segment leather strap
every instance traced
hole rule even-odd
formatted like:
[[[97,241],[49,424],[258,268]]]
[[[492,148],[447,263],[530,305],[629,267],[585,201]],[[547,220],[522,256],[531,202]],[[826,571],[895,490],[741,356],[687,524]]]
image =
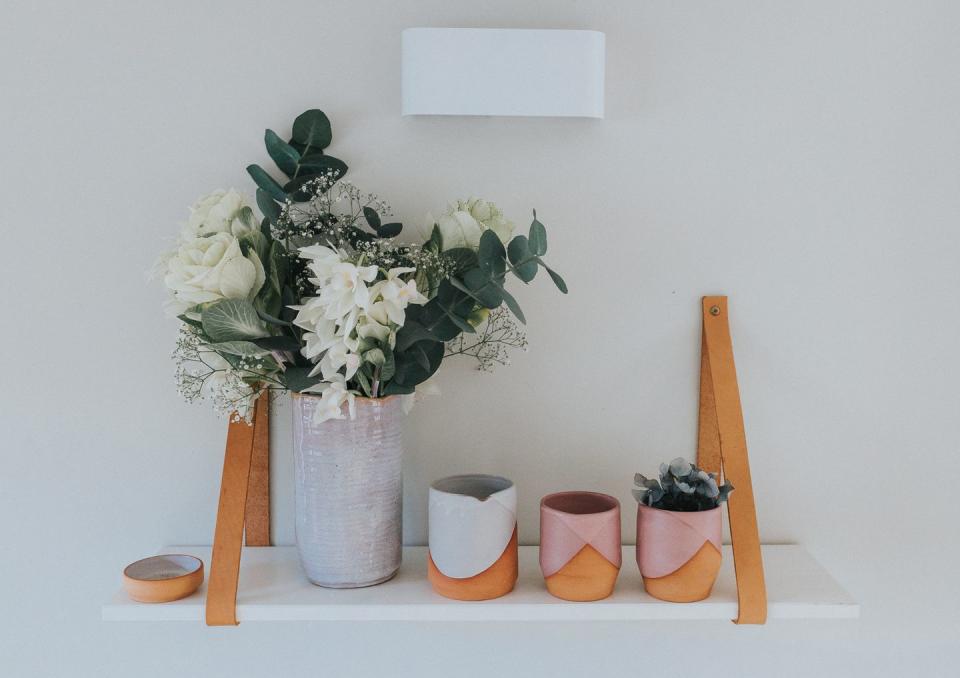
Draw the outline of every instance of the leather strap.
[[[254,417],[254,438],[245,511],[245,546],[269,546],[271,542],[270,535],[270,476],[269,467],[270,461],[269,392],[265,391],[256,402]]]
[[[267,545],[269,541],[269,489],[268,460],[264,466],[263,457],[269,458],[269,401],[267,392],[256,400],[252,426],[242,420],[229,423],[206,601],[206,624],[212,626],[237,625],[236,604],[240,564],[245,522],[254,529],[248,536],[248,543],[252,536],[259,540],[263,538],[265,519]],[[258,460],[256,473],[251,473],[255,456]],[[256,489],[251,493],[247,491],[254,479]]]
[[[764,624],[767,616],[766,592],[755,504],[749,467],[742,411],[728,319],[727,296],[709,296],[702,299],[703,320],[698,445],[698,467],[721,475],[735,487],[728,500],[728,513],[738,594],[739,612],[735,624]]]

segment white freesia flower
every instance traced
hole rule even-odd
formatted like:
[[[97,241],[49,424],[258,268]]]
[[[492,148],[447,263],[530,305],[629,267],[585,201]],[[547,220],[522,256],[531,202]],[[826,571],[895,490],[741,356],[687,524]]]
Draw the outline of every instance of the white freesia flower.
[[[316,296],[305,298],[300,306],[290,307],[298,311],[294,323],[304,329],[302,354],[315,363],[310,376],[322,375],[325,383],[342,377],[347,382],[356,375],[363,362],[361,354],[369,350],[375,342],[386,343],[392,350],[396,340],[396,331],[405,322],[405,310],[409,304],[423,304],[429,300],[417,290],[415,281],[404,281],[401,275],[413,273],[417,269],[406,267],[389,269],[385,279],[374,283],[380,272],[377,266],[359,266],[348,260],[345,253],[320,245],[300,249],[300,257],[311,260],[308,266],[316,277],[309,280],[318,288]]]
[[[323,376],[324,380],[328,381],[339,375],[339,370],[346,367],[345,379],[349,380],[355,375],[360,365],[360,355],[351,352],[345,341],[340,340],[328,348],[321,359],[308,376],[314,376],[319,373]]]
[[[371,290],[371,298],[375,300],[368,309],[368,315],[382,325],[386,325],[390,322],[402,327],[405,321],[405,308],[410,304],[424,304],[429,300],[417,290],[416,280],[411,280],[404,282],[399,276],[416,270],[411,268],[395,268],[388,272],[387,279],[376,284]]]
[[[366,314],[357,325],[356,332],[359,339],[374,339],[381,342],[387,342],[393,348],[396,336],[396,332],[387,325],[379,322]]]
[[[342,257],[340,253],[335,250],[325,246],[318,245],[300,248],[299,253],[300,258],[309,259],[308,267],[315,276],[310,282],[318,286],[325,284],[326,280],[331,276],[334,266],[342,262]]]
[[[219,190],[202,197],[190,208],[191,215],[181,234],[181,242],[187,242],[197,237],[223,233],[229,233],[237,237],[258,227],[252,216],[252,209],[243,195],[234,189]],[[243,208],[249,208],[248,212]]]
[[[355,394],[347,389],[345,378],[341,375],[336,375],[329,380],[304,390],[304,392],[321,392],[321,397],[314,414],[314,423],[319,424],[331,419],[345,419],[346,417],[343,412],[343,406],[347,403],[349,415],[352,420],[355,416]]]
[[[369,291],[365,283],[372,282],[376,277],[378,270],[376,266],[359,267],[349,262],[341,262],[332,266],[330,275],[320,290],[320,298],[327,307],[326,318],[331,319],[340,319],[345,317],[352,311],[356,309],[366,309],[369,301]]]
[[[337,343],[338,339],[336,332],[336,322],[322,317],[318,317],[308,322],[300,321],[295,323],[309,331],[302,334],[304,345],[301,349],[302,355],[311,360],[321,355]]]
[[[167,270],[164,280],[165,284],[173,293],[173,297],[167,304],[168,311],[176,315],[195,305],[225,299],[253,299],[266,281],[263,266],[255,251],[251,248],[245,256],[237,238],[229,233],[222,232],[211,236],[194,238],[181,244],[166,262]]]

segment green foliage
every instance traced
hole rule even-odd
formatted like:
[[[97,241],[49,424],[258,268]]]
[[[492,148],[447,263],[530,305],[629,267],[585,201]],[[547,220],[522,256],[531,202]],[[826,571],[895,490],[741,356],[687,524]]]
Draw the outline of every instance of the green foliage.
[[[268,194],[272,199],[282,202],[286,199],[286,193],[281,185],[262,168],[256,164],[252,164],[247,167],[247,171],[258,187]]]
[[[224,299],[212,303],[202,310],[202,328],[212,341],[218,343],[222,342],[243,341],[268,336],[269,332],[253,306],[250,302],[243,300]]]
[[[265,132],[265,145],[268,153],[280,169],[289,176],[294,174],[301,159],[300,153],[294,148],[279,137],[273,130],[267,129]]]
[[[323,111],[316,109],[311,109],[298,116],[293,123],[292,132],[292,140],[306,148],[314,148],[321,150],[330,145],[332,138],[331,122]]]
[[[652,507],[666,510],[686,512],[709,510],[717,507],[722,502],[726,501],[733,487],[728,481],[718,487],[715,474],[705,472],[679,456],[669,464],[660,464],[660,479],[650,479],[639,473],[635,474],[635,483],[638,487],[632,491],[637,501]]]
[[[265,355],[269,354],[269,351],[257,345],[256,343],[248,341],[226,341],[222,342],[209,344],[209,348],[221,354],[228,354],[243,357],[249,357]]]
[[[290,366],[285,369],[281,376],[282,382],[287,389],[294,392],[301,392],[320,383],[323,380],[319,374],[312,377],[308,376],[314,367],[310,366]]]
[[[517,300],[506,290],[508,274],[526,284],[532,282],[540,268],[545,268],[557,287],[566,294],[566,283],[542,261],[547,251],[547,230],[535,214],[527,234],[517,236],[505,244],[492,229],[483,229],[477,248],[461,247],[444,251],[442,231],[435,225],[428,240],[418,247],[390,242],[403,232],[400,222],[384,222],[382,201],[365,200],[355,208],[358,221],[339,226],[336,218],[322,212],[315,217],[317,232],[336,226],[347,234],[338,246],[375,258],[376,252],[391,252],[391,267],[412,267],[418,291],[428,297],[427,303],[407,305],[404,325],[389,339],[368,337],[358,340],[361,364],[350,386],[371,397],[410,393],[438,370],[444,356],[446,343],[462,335],[477,338],[477,330],[492,311],[505,308],[522,323],[526,320]],[[349,171],[345,162],[325,153],[333,140],[330,119],[321,111],[313,108],[296,117],[288,141],[269,128],[264,133],[264,146],[277,169],[269,171],[254,163],[246,169],[257,186],[256,203],[265,220],[258,225],[251,210],[240,219],[251,228],[239,239],[244,252],[256,251],[267,280],[253,300],[221,300],[182,317],[230,361],[254,358],[272,361],[271,354],[284,364],[274,377],[288,389],[299,392],[322,381],[320,375],[308,376],[315,365],[300,354],[303,330],[292,323],[303,297],[311,295],[305,261],[297,258],[295,248],[310,243],[304,231],[285,227],[303,207],[298,204],[318,199]]]

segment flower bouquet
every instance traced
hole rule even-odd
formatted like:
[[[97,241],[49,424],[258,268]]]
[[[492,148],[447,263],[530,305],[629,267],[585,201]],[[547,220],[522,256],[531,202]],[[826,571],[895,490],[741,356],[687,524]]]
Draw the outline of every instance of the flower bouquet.
[[[525,346],[525,338],[514,320],[525,323],[523,312],[506,288],[507,274],[529,284],[542,268],[563,293],[565,281],[542,260],[547,250],[546,228],[534,215],[528,233],[514,235],[514,226],[493,203],[473,198],[454,202],[411,243],[386,202],[343,179],[348,165],[325,152],[332,139],[330,121],[321,110],[309,110],[295,119],[289,141],[266,129],[266,150],[284,177],[280,180],[255,163],[246,169],[256,184],[256,208],[235,190],[217,191],[197,201],[174,249],[161,260],[165,284],[171,293],[167,308],[183,322],[175,353],[179,389],[187,399],[210,398],[218,410],[249,422],[256,399],[273,390],[294,392],[294,434],[297,475],[297,539],[304,568],[313,582],[333,586],[362,586],[389,578],[400,564],[400,457],[399,416],[416,390],[435,373],[446,356],[472,355],[483,369],[506,361],[508,348]]]

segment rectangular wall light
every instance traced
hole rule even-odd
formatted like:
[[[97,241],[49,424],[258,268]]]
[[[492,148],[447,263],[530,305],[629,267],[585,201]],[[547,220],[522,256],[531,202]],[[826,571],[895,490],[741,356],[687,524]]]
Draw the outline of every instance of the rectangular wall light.
[[[402,32],[402,115],[548,116],[604,118],[605,33],[596,31],[576,30],[479,29],[457,28],[409,28]]]

